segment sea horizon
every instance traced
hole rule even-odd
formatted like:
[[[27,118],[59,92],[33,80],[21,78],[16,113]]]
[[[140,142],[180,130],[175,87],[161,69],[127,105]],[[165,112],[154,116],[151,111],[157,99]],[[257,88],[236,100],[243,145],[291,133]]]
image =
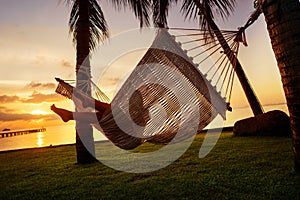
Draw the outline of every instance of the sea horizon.
[[[58,126],[47,126],[45,132],[40,132],[10,137],[0,138],[0,151],[6,151],[23,149],[44,147],[64,145],[75,144],[76,140],[75,131],[75,124],[75,123]],[[223,123],[212,123],[204,129],[213,129],[218,128],[229,127],[233,126],[236,121],[250,117],[254,116],[253,115],[250,107],[242,107],[238,108],[234,108],[233,112],[227,112],[227,118]],[[287,104],[283,103],[281,104],[267,105],[263,106],[265,112],[273,110],[279,110],[283,111],[288,114]],[[93,128],[94,129],[93,133],[95,141],[103,141],[108,139],[100,132],[97,129]]]

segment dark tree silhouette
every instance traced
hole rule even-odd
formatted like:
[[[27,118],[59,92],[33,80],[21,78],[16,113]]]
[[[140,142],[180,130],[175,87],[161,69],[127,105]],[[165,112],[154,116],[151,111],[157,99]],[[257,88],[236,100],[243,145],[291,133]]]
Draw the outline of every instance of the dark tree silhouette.
[[[108,31],[107,24],[100,6],[96,0],[67,0],[67,3],[72,6],[69,23],[70,31],[73,35],[73,41],[76,45],[76,87],[84,92],[91,97],[91,85],[89,81],[91,77],[90,54],[91,51],[94,50],[99,42],[105,40],[108,36]],[[94,155],[94,147],[93,132],[92,127],[88,124],[76,122],[76,143],[77,163],[82,164],[86,164],[96,162]],[[85,146],[80,135],[80,134],[84,134]],[[82,84],[84,82],[87,84]]]
[[[262,6],[266,22],[274,53],[276,57],[278,66],[281,76],[283,86],[289,111],[292,131],[292,140],[294,156],[294,167],[297,172],[300,172],[300,94],[300,23],[300,5],[299,0],[265,0]]]

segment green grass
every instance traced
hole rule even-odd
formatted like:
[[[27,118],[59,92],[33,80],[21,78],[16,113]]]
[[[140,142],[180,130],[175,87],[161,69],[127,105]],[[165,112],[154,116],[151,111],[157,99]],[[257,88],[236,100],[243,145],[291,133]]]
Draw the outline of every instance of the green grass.
[[[113,170],[99,163],[84,166],[76,165],[75,145],[50,148],[33,149],[9,152],[0,154],[0,199],[300,199],[300,175],[293,172],[293,158],[291,146],[291,139],[286,137],[233,137],[231,133],[224,133],[210,154],[202,159],[198,158],[199,150],[204,135],[198,135],[189,150],[179,159],[167,167],[154,172],[141,174],[132,174]],[[134,151],[148,151],[154,146],[146,144]]]

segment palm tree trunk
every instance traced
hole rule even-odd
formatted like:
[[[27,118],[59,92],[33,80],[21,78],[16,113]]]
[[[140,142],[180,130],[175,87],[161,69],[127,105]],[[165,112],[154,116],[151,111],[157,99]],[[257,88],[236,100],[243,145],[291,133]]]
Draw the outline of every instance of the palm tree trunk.
[[[89,44],[90,40],[89,19],[89,0],[79,0],[79,11],[78,28],[76,38],[77,43],[76,44],[77,55],[76,56],[76,87],[84,92],[91,97],[91,89],[89,81],[91,76],[90,61],[89,55],[90,51],[90,47]],[[93,134],[93,130],[91,125],[77,121],[76,122],[76,142],[77,164],[86,164],[95,162],[96,160],[94,156],[95,154]],[[89,84],[87,88],[82,88],[82,82]]]
[[[264,114],[260,103],[251,86],[241,65],[239,61],[235,55],[233,53],[230,47],[224,37],[222,33],[212,18],[208,16],[205,16],[207,22],[212,30],[216,36],[223,49],[230,61],[233,66],[235,66],[235,71],[238,77],[246,96],[250,106],[255,116],[260,114]],[[202,5],[198,0],[194,0],[195,3],[198,7],[201,13],[205,14],[204,9]]]
[[[297,172],[300,172],[300,4],[298,0],[266,0],[263,6],[263,11],[272,45],[273,50],[275,54],[282,81],[285,94],[289,111],[292,131],[292,141],[294,156],[294,167]]]
[[[227,57],[229,58],[232,65],[233,66],[235,66],[235,71],[243,89],[247,98],[249,104],[251,108],[253,113],[255,116],[261,114],[263,114],[263,110],[259,101],[257,97],[254,92],[253,88],[252,88],[246,75],[243,69],[241,64],[238,59],[232,51],[223,36],[221,32],[213,20],[209,21],[210,26],[213,30],[217,38],[225,52]]]

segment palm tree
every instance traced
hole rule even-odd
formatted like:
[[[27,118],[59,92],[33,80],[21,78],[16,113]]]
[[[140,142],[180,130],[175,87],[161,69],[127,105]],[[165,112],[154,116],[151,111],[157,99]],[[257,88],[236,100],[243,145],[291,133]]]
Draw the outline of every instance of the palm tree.
[[[183,0],[182,5],[182,10],[186,18],[199,18],[200,25],[203,30],[207,30],[207,37],[215,35],[231,62],[236,64],[235,70],[238,77],[244,90],[249,103],[254,115],[262,114],[263,112],[262,108],[259,101],[250,85],[250,84],[246,76],[238,59],[234,55],[231,50],[228,44],[224,38],[222,33],[214,21],[214,14],[218,14],[224,18],[228,17],[234,9],[235,0]],[[136,17],[140,19],[140,26],[149,25],[150,14],[152,14],[153,23],[156,27],[165,28],[167,27],[167,23],[168,9],[172,3],[177,3],[179,0],[146,0],[142,1],[132,0],[113,0],[112,2],[120,8],[125,6],[129,6],[133,10]],[[216,13],[212,12],[215,11]]]
[[[94,50],[98,43],[108,38],[108,31],[107,24],[100,6],[96,0],[66,0],[68,4],[72,6],[69,23],[70,31],[73,35],[73,41],[76,45],[76,87],[84,92],[91,97],[91,85],[89,81],[91,77],[90,52]],[[94,148],[93,131],[91,126],[87,124],[76,122],[76,141],[77,163],[81,164],[85,164],[89,163],[96,162],[94,155]],[[84,145],[81,136],[80,138],[80,134],[84,134]]]
[[[262,8],[266,22],[274,53],[276,57],[282,80],[283,86],[290,115],[290,117],[292,132],[294,158],[294,165],[295,171],[300,172],[300,94],[300,43],[300,5],[299,0],[266,0],[262,6]]]
[[[258,115],[263,113],[263,111],[259,101],[250,85],[250,84],[241,65],[241,64],[234,54],[232,52],[228,44],[224,38],[221,31],[217,25],[214,21],[214,15],[219,14],[223,18],[228,17],[234,9],[235,4],[235,0],[183,0],[182,10],[185,14],[185,17],[190,19],[199,17],[199,22],[201,29],[207,31],[205,35],[207,38],[216,36],[217,39],[221,45],[232,64],[236,62],[235,71],[239,79],[248,101],[254,115]]]
[[[290,115],[293,141],[294,163],[295,171],[300,172],[300,95],[299,97],[300,89],[300,61],[299,57],[300,53],[300,26],[299,28],[300,20],[300,5],[299,0],[258,0],[254,2],[262,8],[266,21],[274,53],[276,57],[282,80]],[[235,0],[184,0],[183,9],[187,15],[194,16],[199,12],[200,14],[200,25],[208,29],[209,34],[214,33],[218,39],[222,41],[221,37],[218,33],[218,29],[213,20],[212,7],[217,7],[218,12],[224,17],[228,16],[229,12],[233,8]]]
[[[126,7],[128,7],[134,12],[135,16],[139,19],[140,23],[140,27],[149,26],[150,24],[150,19],[152,16],[152,21],[154,26],[156,27],[165,28],[167,27],[167,22],[168,12],[171,5],[171,4],[176,3],[179,1],[177,0],[111,0],[111,3],[119,9]]]
[[[79,89],[84,91],[87,95],[91,95],[91,86],[89,81],[91,77],[90,52],[94,50],[98,43],[108,38],[108,31],[107,24],[100,6],[96,0],[66,0],[67,3],[72,6],[69,23],[70,31],[73,35],[73,41],[76,45],[76,87]],[[150,25],[149,20],[150,5],[152,5],[154,10],[153,15],[154,23],[156,26],[163,27],[167,24],[167,16],[169,4],[169,1],[153,0],[152,3],[148,1],[124,0],[112,0],[113,5],[121,7],[128,6],[133,10],[136,16],[140,21],[140,27],[146,26]],[[92,163],[97,161],[94,155],[95,153],[92,127],[88,124],[84,124],[80,122],[76,122],[76,143],[77,163],[82,164]],[[85,137],[79,137],[81,132]],[[170,2],[176,1],[178,0],[170,0]],[[86,82],[86,84],[82,84],[82,82]],[[85,142],[81,141],[84,138]]]

